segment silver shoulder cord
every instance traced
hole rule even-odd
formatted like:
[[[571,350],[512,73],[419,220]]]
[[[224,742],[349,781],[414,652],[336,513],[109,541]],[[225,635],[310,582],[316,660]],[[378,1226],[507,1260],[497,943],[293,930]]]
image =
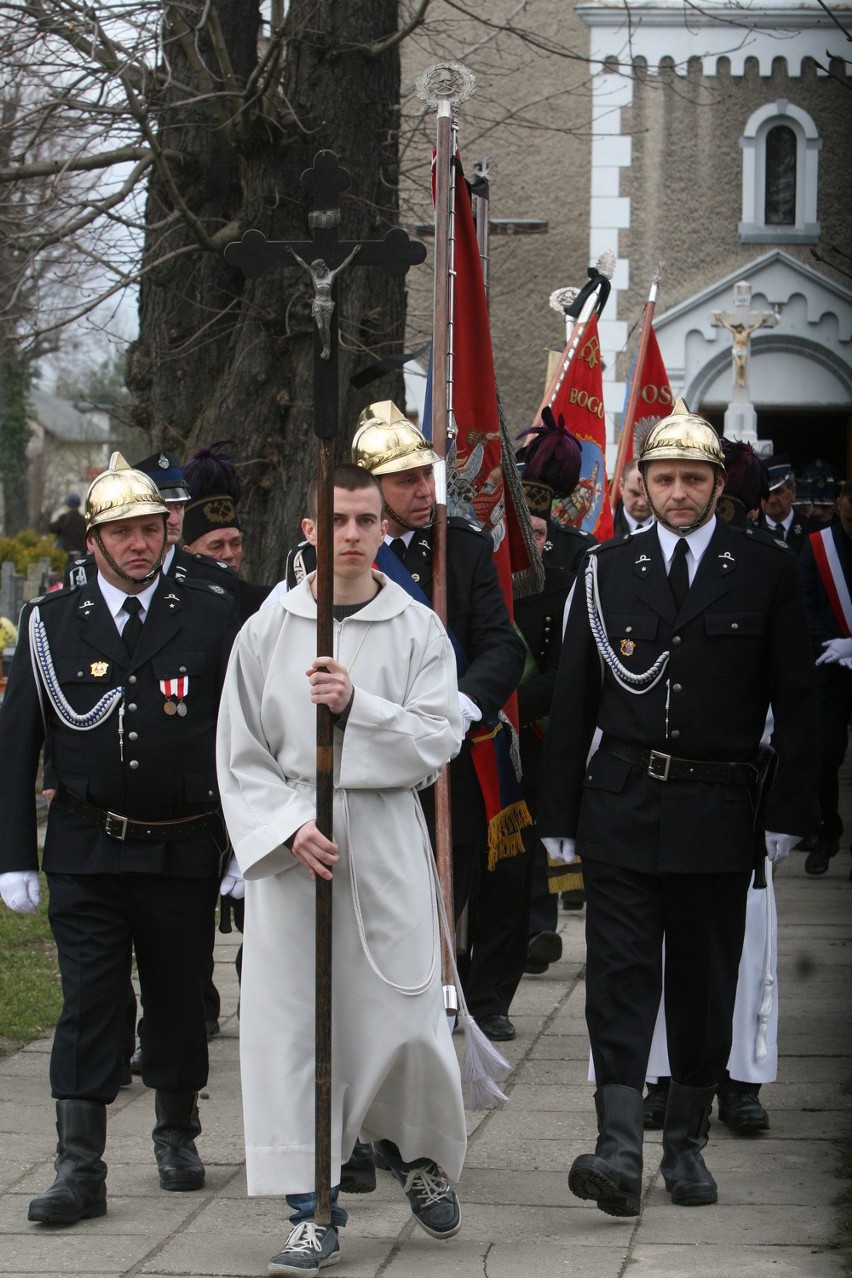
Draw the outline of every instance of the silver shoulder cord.
[[[585,571],[585,587],[587,610],[591,631],[601,657],[620,686],[632,694],[641,695],[651,690],[661,678],[669,660],[669,651],[662,652],[649,669],[641,673],[630,671],[620,662],[609,640],[601,611],[597,578],[598,566],[596,553],[591,553]]]
[[[88,731],[98,726],[108,718],[124,696],[124,687],[113,688],[104,694],[90,711],[79,715],[64,696],[56,674],[43,621],[37,606],[32,609],[29,621],[29,635],[30,653],[45,733],[47,735],[47,723],[42,688],[43,686],[56,713],[68,727],[78,731]]]

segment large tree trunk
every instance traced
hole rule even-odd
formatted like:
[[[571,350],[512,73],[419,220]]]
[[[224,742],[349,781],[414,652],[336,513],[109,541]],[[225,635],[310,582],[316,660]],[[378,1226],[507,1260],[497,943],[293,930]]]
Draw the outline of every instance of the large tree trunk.
[[[146,266],[174,254],[144,278],[140,296],[140,336],[128,358],[128,382],[135,397],[135,420],[154,445],[168,443],[184,458],[198,445],[233,436],[232,454],[245,486],[240,511],[246,544],[246,576],[274,582],[299,529],[306,486],[314,471],[316,451],[312,418],[312,288],[305,271],[293,262],[249,283],[215,250],[198,248],[186,218],[177,218],[167,185],[159,174],[151,180],[147,205]],[[292,0],[280,89],[262,107],[255,101],[234,120],[231,131],[212,120],[209,104],[186,106],[187,93],[174,89],[159,116],[159,143],[192,159],[173,173],[182,199],[209,237],[229,226],[228,240],[255,226],[271,240],[306,240],[309,199],[299,180],[319,149],[333,149],[352,176],[351,190],[342,196],[341,239],[380,239],[398,218],[399,59],[396,45],[374,57],[368,48],[397,31],[398,0],[361,0],[356,4],[316,4],[314,0]],[[400,374],[357,393],[348,388],[348,376],[376,358],[402,349],[405,306],[404,282],[375,267],[346,271],[339,278],[341,433],[337,456],[346,456],[358,411],[369,400],[400,396]],[[213,0],[235,75],[241,90],[257,62],[258,13],[254,0]],[[167,26],[168,53],[174,84],[196,83],[197,77]],[[195,38],[210,67],[216,65],[207,26]],[[204,5],[194,0],[179,10],[200,20]]]

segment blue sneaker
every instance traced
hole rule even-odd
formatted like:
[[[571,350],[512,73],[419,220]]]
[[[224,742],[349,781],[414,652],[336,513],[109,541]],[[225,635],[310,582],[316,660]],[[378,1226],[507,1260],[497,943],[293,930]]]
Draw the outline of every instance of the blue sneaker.
[[[270,1260],[267,1272],[272,1275],[286,1274],[305,1275],[319,1274],[320,1269],[337,1263],[341,1257],[337,1229],[331,1225],[318,1225],[315,1221],[306,1220],[294,1225],[280,1252]]]
[[[403,1162],[396,1147],[390,1142],[382,1141],[376,1147],[387,1163],[390,1171],[401,1186],[408,1199],[415,1219],[428,1234],[437,1239],[447,1239],[457,1234],[461,1226],[461,1215],[459,1201],[443,1170],[432,1160],[424,1159],[408,1164]]]

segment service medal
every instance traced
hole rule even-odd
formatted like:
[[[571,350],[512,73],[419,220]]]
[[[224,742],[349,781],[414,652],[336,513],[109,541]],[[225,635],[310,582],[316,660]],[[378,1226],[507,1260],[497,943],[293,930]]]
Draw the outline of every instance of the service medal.
[[[184,700],[188,693],[189,680],[186,675],[178,678],[161,680],[159,684],[161,691],[166,699],[163,706],[164,713],[170,716],[177,715],[184,718],[189,711]]]
[[[635,650],[635,643],[629,639],[622,639],[620,643],[620,651],[623,656],[627,657],[631,657]]]
[[[100,678],[104,677],[108,672],[109,666],[107,662],[101,661],[91,663],[90,672],[93,677]]]

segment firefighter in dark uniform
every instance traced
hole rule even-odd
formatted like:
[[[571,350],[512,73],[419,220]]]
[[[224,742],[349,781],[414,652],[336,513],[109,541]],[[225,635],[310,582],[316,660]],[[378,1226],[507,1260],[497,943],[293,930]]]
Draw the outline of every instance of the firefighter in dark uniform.
[[[570,1189],[612,1216],[638,1215],[642,1190],[643,1084],[662,985],[662,947],[665,940],[665,1013],[672,1078],[664,1122],[661,1172],[674,1204],[701,1205],[717,1201],[717,1185],[702,1159],[714,1091],[728,1060],[747,891],[755,869],[782,859],[811,825],[816,763],[812,661],[795,558],[781,542],[762,531],[734,529],[714,516],[724,481],[723,455],[715,431],[678,401],[673,414],[651,428],[639,460],[657,524],[650,530],[593,549],[575,590],[569,614],[545,752],[538,816],[540,832],[552,853],[568,861],[575,850],[582,856],[587,903],[587,1020],[594,1062],[599,1136],[595,1153],[577,1157],[568,1176]],[[759,749],[770,702],[774,713],[775,781],[769,784]],[[603,734],[595,754],[588,756],[596,726]],[[761,780],[767,791],[760,811]]]
[[[182,583],[187,577],[215,583],[237,598],[239,579],[226,564],[205,554],[188,551],[181,546],[186,506],[191,500],[177,456],[172,452],[161,450],[132,465],[133,469],[145,474],[156,484],[167,511],[166,532],[167,546],[160,572]],[[123,1050],[124,1072],[122,1086],[130,1083],[130,1073],[142,1073],[142,1020],[136,1025],[137,1007],[132,985],[128,997],[127,1041]],[[96,570],[94,554],[88,553],[70,560],[65,579],[65,585],[82,586],[93,579]],[[213,961],[211,953],[211,976],[205,991],[205,1016],[208,1039],[219,1032],[220,998],[212,979]],[[53,777],[50,759],[45,759],[45,799],[51,800],[53,791]],[[136,1046],[136,1032],[140,1035],[140,1046]],[[236,908],[239,913],[242,909],[241,901]]]
[[[50,896],[49,917],[57,947],[64,999],[51,1054],[50,1074],[59,1134],[56,1183],[29,1205],[30,1220],[67,1224],[106,1213],[106,1107],[117,1095],[131,951],[135,948],[146,1019],[145,1083],[155,1091],[154,1149],[163,1190],[200,1189],[205,1172],[193,1142],[200,1130],[196,1095],[207,1079],[207,1045],[202,991],[209,972],[215,902],[227,847],[218,799],[214,753],[219,693],[238,622],[233,598],[216,584],[176,581],[161,574],[167,510],[155,485],[115,453],[109,469],[92,482],[86,502],[87,542],[95,557],[97,575],[80,589],[58,592],[27,604],[0,717],[0,818],[5,833],[0,852],[0,896],[19,913],[35,910],[39,893],[34,789],[40,749],[47,737],[58,788],[49,811],[43,858]]]

